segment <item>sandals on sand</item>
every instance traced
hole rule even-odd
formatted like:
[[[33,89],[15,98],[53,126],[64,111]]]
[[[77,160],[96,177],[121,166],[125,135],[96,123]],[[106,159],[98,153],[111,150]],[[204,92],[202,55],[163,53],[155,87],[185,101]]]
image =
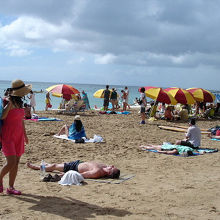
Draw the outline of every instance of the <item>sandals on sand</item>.
[[[7,188],[7,194],[17,195],[21,195],[21,191],[19,191],[13,188]]]
[[[56,174],[53,176],[50,174],[49,174],[45,176],[42,181],[45,182],[57,182],[62,178],[60,176]]]

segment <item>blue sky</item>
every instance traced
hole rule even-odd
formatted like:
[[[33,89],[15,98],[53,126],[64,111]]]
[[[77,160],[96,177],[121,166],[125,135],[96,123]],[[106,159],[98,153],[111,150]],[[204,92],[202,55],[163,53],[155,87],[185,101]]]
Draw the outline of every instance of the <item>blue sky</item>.
[[[203,0],[140,0],[136,1],[130,0],[67,0],[63,1],[51,0],[6,0],[0,0],[0,80],[12,80],[19,77],[25,81],[65,82],[78,83],[131,85],[141,86],[182,87],[182,88],[199,87],[219,90],[220,44],[219,45],[220,33],[219,23],[220,19],[220,1],[216,0],[209,1]]]

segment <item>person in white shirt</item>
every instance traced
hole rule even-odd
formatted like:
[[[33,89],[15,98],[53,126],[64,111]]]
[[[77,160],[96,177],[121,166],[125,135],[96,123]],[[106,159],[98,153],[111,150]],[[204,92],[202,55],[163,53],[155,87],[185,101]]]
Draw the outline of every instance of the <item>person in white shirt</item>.
[[[189,123],[189,127],[186,134],[186,139],[184,140],[180,140],[176,141],[176,145],[179,145],[188,146],[192,148],[198,148],[201,144],[201,132],[199,128],[195,125],[196,123],[194,118],[192,118]]]
[[[35,108],[36,104],[35,95],[31,89],[30,94],[31,95],[27,97],[30,99],[30,105],[33,110],[33,113],[35,113]]]
[[[141,112],[141,116],[142,122],[141,120],[140,124],[145,124],[145,117],[146,119],[145,110],[147,109],[145,109],[147,105],[147,102],[145,93],[145,89],[143,86],[140,90],[141,93],[140,98],[140,103],[141,107],[140,112]]]

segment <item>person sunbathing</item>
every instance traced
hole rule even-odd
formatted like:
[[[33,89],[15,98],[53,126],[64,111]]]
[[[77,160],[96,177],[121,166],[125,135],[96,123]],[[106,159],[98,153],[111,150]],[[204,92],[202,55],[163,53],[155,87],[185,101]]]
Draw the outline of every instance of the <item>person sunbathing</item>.
[[[78,140],[82,139],[82,137],[86,137],[86,135],[84,127],[82,123],[79,115],[76,115],[74,119],[74,121],[72,125],[70,126],[66,125],[65,124],[57,134],[59,136],[65,134],[69,139]]]
[[[208,138],[209,137],[212,139],[219,139],[220,141],[220,130],[217,130],[214,136],[212,133],[208,134]]]
[[[152,150],[157,150],[158,153],[160,153],[172,155],[176,155],[181,154],[179,155],[189,156],[193,155],[193,153],[194,149],[187,146],[175,145],[167,143],[166,144],[160,145],[146,145],[148,146],[142,145],[140,147],[141,149]]]
[[[98,178],[107,177],[114,179],[115,179],[119,178],[120,174],[120,170],[113,165],[107,165],[93,161],[87,162],[85,162],[78,160],[75,161],[67,163],[55,164],[46,164],[45,168],[46,172],[51,172],[55,170],[65,173],[69,171],[70,170],[74,170],[78,172],[85,178],[98,179]],[[40,170],[40,165],[35,165],[31,163],[27,162],[27,167],[28,167],[35,170]]]

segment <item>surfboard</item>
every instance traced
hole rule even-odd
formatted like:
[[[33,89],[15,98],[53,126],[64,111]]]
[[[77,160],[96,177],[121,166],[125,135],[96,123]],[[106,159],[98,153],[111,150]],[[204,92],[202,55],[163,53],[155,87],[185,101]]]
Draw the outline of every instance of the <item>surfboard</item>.
[[[186,133],[188,128],[189,127],[185,128],[183,128],[168,126],[157,126],[161,129],[172,131],[181,132]],[[201,134],[208,134],[211,132],[205,131],[201,131]]]
[[[187,126],[179,125],[175,125],[175,127],[179,128],[188,129],[188,127]],[[201,131],[207,131],[208,133],[208,129],[204,129],[200,128]]]

